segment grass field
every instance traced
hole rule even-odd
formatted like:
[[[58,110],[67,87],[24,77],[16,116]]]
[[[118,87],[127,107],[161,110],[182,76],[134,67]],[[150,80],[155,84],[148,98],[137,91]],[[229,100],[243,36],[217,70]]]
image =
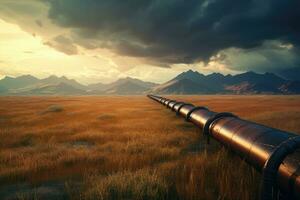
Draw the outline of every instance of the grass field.
[[[253,199],[257,198],[259,187],[260,175],[239,158],[223,148],[216,142],[206,146],[199,129],[179,118],[172,112],[156,102],[141,96],[121,96],[117,97],[0,97],[0,199],[140,199]],[[228,111],[247,119],[292,132],[300,133],[300,96],[172,96],[168,98],[190,102],[196,105],[206,106],[214,111]]]

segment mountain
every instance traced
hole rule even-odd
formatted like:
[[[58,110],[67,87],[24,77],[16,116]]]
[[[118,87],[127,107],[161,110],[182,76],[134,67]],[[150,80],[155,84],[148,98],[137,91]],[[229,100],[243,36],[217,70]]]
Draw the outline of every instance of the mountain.
[[[183,72],[175,77],[176,78],[174,78],[170,81],[175,80],[179,80],[186,79],[191,80],[197,83],[199,82],[203,82],[202,81],[205,77],[206,76],[196,71],[189,70],[185,72]]]
[[[138,79],[127,77],[128,78],[123,78],[116,81],[107,85],[107,87],[104,91],[105,94],[119,94],[128,95],[132,94],[136,95],[137,94],[141,94],[145,93],[157,85],[157,84],[149,82],[145,82]]]
[[[287,82],[287,81],[283,79],[272,73],[258,74],[254,72],[247,72],[245,73],[239,74],[226,79],[224,83],[225,83],[225,91],[241,94],[242,93],[280,93],[281,91],[279,90],[280,86],[281,86]]]
[[[114,94],[120,94],[124,95],[137,94],[142,94],[149,90],[159,84],[157,84],[150,82],[145,82],[138,79],[136,79],[129,77],[125,77],[127,78],[118,79],[117,81],[107,84],[98,83],[94,84],[88,85],[89,91],[92,94],[109,94],[107,95]]]
[[[227,75],[225,76],[219,73],[213,73],[206,76],[195,71],[190,70],[180,74],[173,79],[152,89],[151,93],[164,94],[231,94],[293,94],[300,93],[300,90],[298,90],[300,86],[299,82],[286,80],[272,73],[259,74],[251,71],[236,75]]]
[[[206,76],[196,71],[189,70],[187,71],[182,73],[178,75],[174,78],[167,82],[160,85],[156,87],[152,90],[157,92],[158,93],[168,94],[168,91],[172,91],[172,94],[185,94],[184,89],[184,87],[187,91],[188,89],[187,94],[196,93],[194,94],[213,93],[217,92],[220,88],[220,83],[216,84],[216,83],[210,85],[210,81],[206,80],[209,78],[212,80],[216,78],[215,77],[214,75],[210,76]],[[193,88],[189,89],[189,85],[190,85],[193,84]],[[178,91],[177,92],[176,87],[178,87]],[[220,74],[222,77],[224,76]]]
[[[39,79],[34,77],[30,75],[21,76],[14,78],[10,77],[6,77],[0,81],[0,94],[5,95],[57,95],[61,94],[72,95],[76,95],[85,94],[86,86],[79,83],[72,79],[69,79],[63,76],[61,77],[54,76],[54,75],[44,79]]]
[[[7,76],[4,78],[0,80],[0,87],[2,91],[7,91],[12,89],[16,89],[22,87],[24,87],[38,83],[40,80],[30,75],[25,75],[14,78]]]
[[[110,84],[99,83],[95,83],[93,84],[89,84],[87,87],[89,91],[95,91],[93,92],[98,91],[105,91],[103,90],[108,89],[108,85]]]
[[[283,93],[290,94],[300,94],[300,81],[292,81],[288,82],[284,84],[279,88]]]
[[[279,71],[275,74],[277,74],[281,77],[287,80],[298,81],[300,81],[300,68],[298,67],[294,67],[296,68],[292,68]]]
[[[259,74],[251,71],[235,75],[227,75],[225,76],[219,73],[213,73],[208,75],[204,75],[196,71],[189,70],[178,75],[169,81],[159,85],[154,83],[148,82],[133,78],[128,77],[120,79],[108,84],[100,83],[91,84],[87,86],[79,83],[73,79],[69,79],[65,76],[59,77],[53,75],[43,79],[39,79],[30,75],[19,76],[15,78],[11,77],[6,77],[0,80],[0,95],[140,95],[149,93],[162,94],[300,94],[300,81],[287,80],[273,73],[269,73]]]
[[[153,87],[157,85],[159,85],[151,82],[145,82],[138,79],[133,78],[129,77],[127,77],[125,78],[119,79],[116,81],[109,84],[109,87],[116,87],[116,86],[124,84],[129,82],[136,85],[146,88],[148,88],[148,89]]]
[[[43,79],[38,79],[30,75],[26,75],[14,78],[10,77],[6,77],[0,81],[0,95],[88,95],[128,95],[143,94],[152,89],[152,87],[156,86],[157,84],[149,82],[145,82],[138,79],[131,78],[129,77],[120,79],[114,82],[107,84],[99,83],[93,84],[86,86],[79,83],[75,80],[69,79],[65,76],[59,77],[53,75]]]
[[[41,79],[39,83],[43,85],[57,85],[61,83],[64,83],[73,87],[77,89],[86,90],[87,88],[88,87],[79,83],[75,80],[73,79],[69,79],[64,76],[60,77],[58,77],[54,75],[52,75],[47,78],[43,79]]]
[[[87,94],[86,91],[79,89],[65,83],[61,82],[62,83],[54,84],[47,84],[34,87],[30,89],[29,90],[28,88],[15,90],[9,94],[14,95],[57,95],[82,95]]]
[[[174,79],[166,83],[153,88],[154,89],[150,92],[156,93],[163,94],[196,94],[213,93],[206,86],[202,86],[194,81],[186,78],[182,79],[178,79],[180,80]]]
[[[116,85],[110,88],[105,91],[105,94],[112,95],[136,95],[145,93],[145,92],[150,89],[137,84],[130,81],[126,81],[121,84]]]

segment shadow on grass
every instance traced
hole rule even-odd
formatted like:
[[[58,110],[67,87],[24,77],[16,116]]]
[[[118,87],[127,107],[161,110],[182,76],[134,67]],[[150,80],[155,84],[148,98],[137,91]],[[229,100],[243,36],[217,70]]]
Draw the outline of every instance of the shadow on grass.
[[[1,186],[0,191],[0,195],[1,199],[8,200],[25,200],[40,199],[47,200],[66,199],[70,199],[71,194],[70,194],[75,188],[79,189],[80,185],[79,183],[69,183],[61,181],[48,181],[50,182],[45,182],[41,184],[36,185],[32,185],[27,183],[12,184],[3,186]],[[72,185],[72,188],[69,186]]]
[[[64,108],[60,105],[52,105],[50,106],[45,110],[40,113],[41,114],[54,113],[58,113],[64,111]]]

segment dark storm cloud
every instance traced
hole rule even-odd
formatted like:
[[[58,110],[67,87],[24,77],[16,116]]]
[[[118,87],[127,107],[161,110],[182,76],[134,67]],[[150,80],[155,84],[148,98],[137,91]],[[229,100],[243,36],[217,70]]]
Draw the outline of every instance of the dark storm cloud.
[[[299,49],[293,48],[291,44],[287,45],[283,43],[276,41],[265,41],[262,46],[254,48],[248,49],[239,49],[231,48],[224,51],[219,51],[218,57],[214,58],[215,61],[216,59],[219,63],[223,63],[230,68],[234,70],[244,71],[248,71],[250,70],[258,72],[276,72],[281,71],[288,68],[300,67],[300,61],[299,57],[300,53]]]
[[[97,45],[111,49],[123,55],[152,58],[167,63],[190,63],[200,60],[207,60],[221,50],[233,47],[244,49],[248,49],[261,46],[264,41],[273,40],[293,44],[294,48],[298,49],[300,45],[300,0],[238,0],[234,1],[222,0],[120,0],[46,0],[50,3],[49,17],[60,26],[72,28],[77,35],[87,40],[94,40]],[[84,46],[82,40],[80,45]]]

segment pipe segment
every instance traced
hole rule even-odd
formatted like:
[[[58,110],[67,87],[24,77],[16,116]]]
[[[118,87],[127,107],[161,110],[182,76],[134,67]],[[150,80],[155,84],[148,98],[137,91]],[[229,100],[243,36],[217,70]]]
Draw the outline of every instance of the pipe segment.
[[[166,106],[177,113],[188,121],[199,127],[206,135],[211,137],[232,150],[243,158],[249,164],[262,173],[262,184],[261,199],[275,199],[277,195],[274,191],[278,190],[289,199],[300,199],[300,137],[296,134],[273,128],[242,119],[230,113],[218,113],[211,111],[205,107],[196,107],[191,104],[169,100]],[[163,98],[155,95],[148,95],[148,97],[161,103]]]

